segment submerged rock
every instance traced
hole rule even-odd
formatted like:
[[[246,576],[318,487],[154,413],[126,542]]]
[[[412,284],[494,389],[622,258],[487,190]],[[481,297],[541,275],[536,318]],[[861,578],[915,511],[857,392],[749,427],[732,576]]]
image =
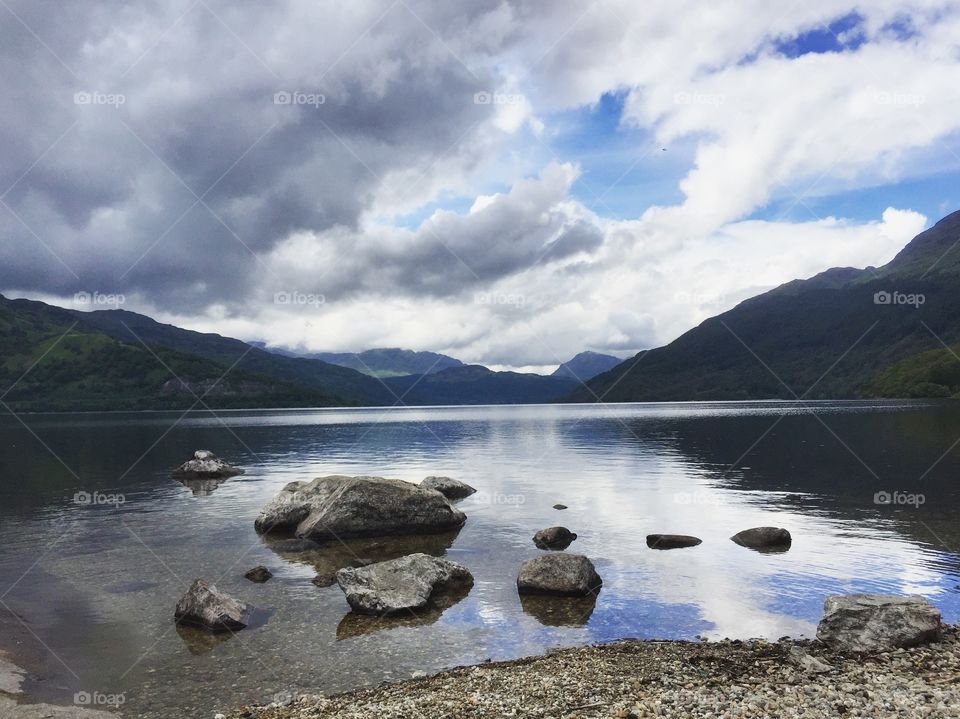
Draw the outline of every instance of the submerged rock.
[[[260,533],[293,531],[297,537],[321,540],[413,534],[429,534],[460,528],[467,517],[452,506],[442,494],[404,481],[374,477],[355,477],[335,475],[315,479],[311,482],[294,482],[287,485],[262,511],[255,522],[255,528]]]
[[[824,603],[824,613],[817,630],[817,639],[836,649],[854,652],[872,652],[912,646],[936,640],[941,628],[941,612],[923,597],[914,595],[910,596],[853,594],[827,597]]]
[[[264,583],[273,577],[273,575],[268,568],[262,565],[260,565],[250,570],[245,573],[245,578],[256,583]]]
[[[562,526],[555,526],[538,531],[533,538],[533,542],[539,549],[550,550],[564,550],[577,538],[577,534]]]
[[[428,476],[420,483],[419,487],[438,491],[450,500],[457,500],[465,498],[475,493],[477,490],[471,486],[458,480],[449,477],[433,476]]]
[[[792,541],[789,531],[783,528],[769,527],[758,527],[741,531],[733,536],[731,540],[742,546],[763,551],[784,551],[790,548]]]
[[[196,626],[214,632],[239,630],[246,627],[252,607],[220,591],[214,586],[202,579],[196,579],[176,606],[175,617],[177,623],[192,626]]]
[[[194,452],[194,457],[173,470],[173,476],[178,479],[183,480],[223,479],[242,474],[243,470],[232,466],[225,461],[216,457],[212,452],[205,450],[198,450]]]
[[[600,591],[602,581],[590,560],[586,556],[570,554],[549,554],[524,561],[520,568],[517,581],[517,585],[519,593],[548,594],[562,596],[583,596]]]
[[[702,540],[696,537],[688,535],[660,534],[651,534],[646,537],[647,546],[652,549],[656,549],[665,550],[669,549],[693,547],[702,543]]]
[[[467,589],[473,585],[473,577],[467,568],[457,563],[423,554],[415,554],[359,568],[343,568],[336,573],[337,581],[352,609],[358,613],[383,615],[409,610],[417,610],[427,608],[435,594]]]

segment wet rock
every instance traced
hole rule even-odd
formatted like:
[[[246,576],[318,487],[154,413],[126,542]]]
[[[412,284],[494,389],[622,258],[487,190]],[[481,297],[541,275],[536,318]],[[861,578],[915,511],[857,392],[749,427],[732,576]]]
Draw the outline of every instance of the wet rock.
[[[558,510],[564,510],[568,508],[566,505],[560,504],[559,503],[552,506],[553,509]]]
[[[262,565],[260,565],[250,570],[245,573],[245,578],[256,583],[264,583],[273,577],[273,575],[268,568]]]
[[[458,480],[449,477],[435,476],[428,476],[420,483],[419,487],[438,491],[450,500],[457,500],[465,498],[475,493],[477,490],[471,486]]]
[[[874,652],[926,643],[938,639],[941,627],[941,615],[939,610],[921,596],[910,596],[853,594],[827,597],[824,603],[824,613],[817,630],[817,639],[836,649],[854,652]]]
[[[466,516],[452,506],[442,494],[407,482],[377,477],[355,477],[335,475],[315,479],[311,482],[296,482],[289,484],[264,508],[254,524],[259,533],[292,531],[297,537],[321,540],[413,534],[430,534],[458,528],[464,524]]]
[[[380,615],[427,608],[434,595],[473,586],[473,578],[468,569],[456,563],[424,554],[416,554],[359,568],[348,567],[337,571],[337,581],[352,609],[358,613]]]
[[[178,624],[200,627],[212,632],[240,630],[246,627],[252,607],[220,591],[203,579],[196,579],[189,589],[176,605],[175,618]]]
[[[550,550],[564,550],[577,538],[577,534],[562,526],[555,526],[538,531],[533,538],[533,542],[539,549]]]
[[[319,574],[310,581],[315,585],[322,588],[330,587],[337,583],[336,573],[329,573],[325,574]]]
[[[586,556],[570,554],[549,554],[525,561],[520,568],[517,581],[517,585],[519,593],[544,594],[563,596],[583,596],[600,591],[602,581],[590,560]]]
[[[761,551],[784,551],[790,548],[793,539],[787,529],[773,527],[758,527],[741,531],[733,536],[731,540],[742,546]]]
[[[194,457],[172,471],[174,478],[181,480],[209,480],[222,479],[243,474],[243,470],[232,466],[225,461],[216,457],[212,452],[205,450],[198,450],[194,453]],[[210,490],[215,489],[216,484]]]
[[[693,547],[702,543],[702,540],[696,537],[688,535],[660,534],[651,534],[646,537],[647,546],[652,549],[659,549],[663,550],[681,548]]]

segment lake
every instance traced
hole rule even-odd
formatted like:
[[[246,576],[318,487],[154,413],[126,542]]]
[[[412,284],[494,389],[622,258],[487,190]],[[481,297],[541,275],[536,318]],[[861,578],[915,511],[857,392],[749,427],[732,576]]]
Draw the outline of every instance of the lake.
[[[0,418],[0,646],[31,672],[25,689],[37,699],[70,704],[76,692],[121,695],[127,717],[201,716],[286,691],[335,692],[457,665],[540,653],[549,648],[630,637],[659,638],[812,636],[826,594],[860,592],[921,593],[940,607],[947,622],[960,617],[960,450],[960,403],[946,402],[774,402],[248,411],[227,412],[28,415]],[[337,473],[375,475],[418,481],[428,475],[450,475],[480,490],[458,505],[469,517],[460,533],[392,542],[367,541],[296,554],[275,552],[252,528],[260,508],[290,481]],[[469,567],[476,581],[469,595],[447,610],[400,621],[365,620],[351,615],[339,587],[315,587],[310,579],[358,557],[378,559],[412,551],[442,554]],[[518,564],[541,553],[530,540],[536,530],[561,523],[580,535],[568,550],[591,557],[605,583],[595,603],[573,600],[519,600],[515,585]],[[196,576],[261,609],[256,625],[233,636],[211,636],[173,626],[173,607]],[[188,487],[170,478],[170,470],[204,447],[247,471],[218,485]],[[786,526],[794,537],[789,552],[763,555],[728,540],[738,530],[760,525]],[[665,551],[647,549],[645,535],[655,532],[695,534],[704,542],[696,548]],[[276,575],[266,584],[252,584],[242,574],[261,563]]]

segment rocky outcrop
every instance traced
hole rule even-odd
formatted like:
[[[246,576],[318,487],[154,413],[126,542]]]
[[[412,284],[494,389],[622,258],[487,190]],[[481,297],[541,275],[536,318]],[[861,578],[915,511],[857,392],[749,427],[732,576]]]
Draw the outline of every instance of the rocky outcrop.
[[[433,489],[438,491],[450,500],[457,500],[465,498],[475,493],[477,490],[471,486],[458,480],[449,477],[435,476],[428,476],[421,482],[419,486],[426,489]]]
[[[176,605],[175,618],[177,623],[202,628],[212,632],[236,631],[246,627],[252,608],[248,605],[220,591],[214,586],[202,579],[196,579],[189,589]]]
[[[784,551],[790,548],[792,540],[789,530],[773,527],[758,527],[741,531],[733,536],[731,540],[742,546],[761,551]]]
[[[577,534],[562,526],[555,526],[538,531],[533,538],[533,542],[539,549],[550,550],[564,550],[577,538]]]
[[[652,549],[658,549],[662,550],[692,547],[702,544],[702,540],[696,537],[688,535],[660,534],[651,534],[646,537],[647,546]]]
[[[256,583],[264,583],[273,577],[273,575],[268,568],[262,565],[253,568],[245,573],[245,578]]]
[[[364,614],[385,615],[427,608],[438,594],[460,592],[473,586],[473,577],[467,568],[457,563],[423,554],[415,554],[359,568],[343,568],[336,573],[337,581],[353,611]]]
[[[824,603],[824,613],[817,630],[817,639],[836,649],[853,652],[873,652],[913,646],[936,640],[941,630],[941,615],[939,610],[922,597],[916,596],[854,594],[827,597]]]
[[[461,528],[467,517],[452,506],[442,494],[404,481],[374,477],[355,477],[334,475],[315,479],[311,482],[294,482],[287,485],[261,512],[255,523],[257,532],[293,532],[297,537],[321,540],[413,534],[431,534]]]
[[[215,456],[212,452],[205,450],[197,450],[192,459],[182,464],[173,471],[174,478],[181,480],[200,480],[223,479],[242,474],[243,470],[232,466],[225,461]]]
[[[586,556],[562,553],[545,555],[523,562],[520,568],[517,581],[517,586],[520,593],[557,595],[562,596],[583,596],[600,591],[602,581],[590,560]]]

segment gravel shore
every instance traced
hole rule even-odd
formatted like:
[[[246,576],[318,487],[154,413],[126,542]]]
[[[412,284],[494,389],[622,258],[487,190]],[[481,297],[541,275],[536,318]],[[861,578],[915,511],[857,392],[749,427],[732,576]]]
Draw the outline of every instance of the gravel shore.
[[[286,706],[242,707],[228,719],[309,719],[325,717],[393,719],[483,717],[697,717],[717,719],[739,717],[803,717],[812,719],[914,717],[960,717],[960,634],[957,627],[947,627],[940,643],[871,655],[841,655],[816,642],[789,640],[775,642],[751,641],[693,642],[627,640],[615,643],[555,651],[542,656],[454,669],[430,676],[330,697],[300,696]]]

